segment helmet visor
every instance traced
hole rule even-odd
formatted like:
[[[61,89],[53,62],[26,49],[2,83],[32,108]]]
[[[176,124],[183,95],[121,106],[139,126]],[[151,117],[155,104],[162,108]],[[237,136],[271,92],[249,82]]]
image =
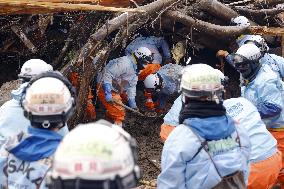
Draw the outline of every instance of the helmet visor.
[[[246,58],[240,55],[236,54],[234,54],[233,57],[233,64],[234,64],[236,69],[240,72],[242,73],[247,70],[249,69],[251,61],[250,61]]]
[[[152,63],[154,59],[154,55],[152,52],[151,55],[147,56],[145,56],[147,55],[143,56],[142,60],[147,64]]]

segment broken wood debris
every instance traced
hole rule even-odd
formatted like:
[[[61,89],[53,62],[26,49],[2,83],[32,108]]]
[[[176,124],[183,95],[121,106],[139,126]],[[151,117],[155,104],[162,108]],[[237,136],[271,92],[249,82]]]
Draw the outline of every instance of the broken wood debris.
[[[125,12],[143,12],[143,10],[139,10],[130,8],[110,7],[105,6],[101,5],[86,4],[80,3],[69,3],[70,1],[68,3],[58,1],[47,1],[40,0],[42,1],[28,0],[8,0],[10,1],[4,0],[0,0],[0,6],[4,8],[0,10],[0,14],[4,15],[11,14],[42,14],[58,12],[75,11],[104,11]]]

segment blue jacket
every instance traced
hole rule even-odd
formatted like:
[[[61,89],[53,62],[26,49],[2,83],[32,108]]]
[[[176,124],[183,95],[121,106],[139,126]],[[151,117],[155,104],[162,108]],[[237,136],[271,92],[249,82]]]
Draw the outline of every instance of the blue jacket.
[[[124,56],[119,58],[111,60],[105,67],[103,71],[102,72],[98,74],[97,81],[98,84],[109,84],[112,86],[112,90],[113,90],[118,93],[123,93],[125,90],[127,94],[129,99],[131,98],[135,98],[136,94],[136,87],[138,79],[137,72],[137,66],[133,57],[131,56]]]
[[[249,136],[250,141],[251,145],[250,162],[252,163],[261,161],[273,155],[277,150],[277,143],[276,139],[272,136],[261,119],[257,109],[253,104],[243,97],[233,98],[225,100],[223,103],[226,109],[227,114],[232,117],[239,127],[245,128]],[[165,115],[164,119],[164,123],[168,125],[175,126],[179,126],[179,113],[182,107],[182,96],[180,95],[175,101],[169,112]]]
[[[233,98],[225,100],[223,104],[225,106],[227,114],[233,118],[237,124],[237,126],[245,128],[249,136],[251,144],[250,162],[253,163],[262,161],[274,155],[277,151],[277,143],[276,139],[272,136],[261,119],[257,109],[253,104],[243,97]]]
[[[163,37],[157,37],[152,36],[148,37],[139,37],[135,39],[127,46],[125,51],[126,55],[132,55],[132,53],[140,47],[147,47],[152,52],[154,56],[154,60],[153,63],[157,63],[161,64],[163,59],[160,53],[159,52],[159,48],[161,48],[162,49],[164,58],[170,58],[171,56],[168,44],[167,43],[164,39]]]
[[[252,102],[257,108],[264,122],[268,128],[279,128],[284,126],[284,114],[283,110],[284,106],[284,98],[283,94],[284,90],[283,82],[282,81],[277,74],[275,74],[268,65],[264,64],[262,66],[257,74],[256,78],[247,85],[242,87],[241,90],[242,96]]]
[[[27,133],[22,132],[17,136],[12,137],[7,140],[0,150],[0,188],[5,187],[11,189],[27,188],[30,189],[46,189],[44,179],[47,172],[51,166],[51,157],[54,153],[63,137],[55,132],[43,129],[39,129],[31,127],[28,127]]]
[[[23,90],[26,86],[29,83],[24,83],[17,89],[12,91],[11,94],[12,95],[12,99],[4,103],[0,108],[0,148],[4,142],[5,143],[6,139],[11,136],[17,135],[22,131],[26,132],[29,125],[30,125],[30,121],[24,117],[23,112],[23,110],[20,104],[20,102],[22,95]],[[67,125],[60,129],[59,134],[63,135],[64,137],[69,131]]]
[[[179,116],[182,106],[182,95],[180,95],[174,102],[171,108],[167,114],[165,115],[163,119],[164,119],[164,124],[174,126],[178,126],[179,124]]]
[[[179,88],[179,76],[181,75],[181,71],[183,68],[184,67],[177,64],[173,64],[169,63],[171,64],[167,64],[161,67],[157,73],[162,77],[163,81],[163,85],[161,91],[161,92],[165,94],[170,95],[176,92],[178,92]]]
[[[276,55],[274,54],[265,53],[263,57],[259,60],[261,64],[265,64],[269,65],[272,70],[279,75],[280,78],[283,78],[284,76],[284,58]]]
[[[220,140],[216,140],[208,141],[209,151],[221,175],[224,176],[228,175],[240,170],[244,172],[245,180],[247,180],[248,174],[248,165],[250,150],[250,144],[248,136],[243,128],[235,126],[228,116],[219,116],[202,119],[196,118],[186,119],[184,123],[173,130],[166,141],[163,148],[162,155],[162,164],[161,162],[162,171],[158,177],[158,189],[208,189],[217,185],[221,180],[221,179],[207,153],[203,148],[195,157],[195,155],[202,144],[192,130],[193,127],[199,127],[201,133],[203,128],[211,128],[211,133],[206,129],[204,135],[216,135],[216,128],[218,128]],[[241,148],[236,140],[237,136],[237,132],[240,138]],[[232,133],[228,135],[226,128],[230,129],[234,129]],[[200,137],[203,142],[205,140]]]

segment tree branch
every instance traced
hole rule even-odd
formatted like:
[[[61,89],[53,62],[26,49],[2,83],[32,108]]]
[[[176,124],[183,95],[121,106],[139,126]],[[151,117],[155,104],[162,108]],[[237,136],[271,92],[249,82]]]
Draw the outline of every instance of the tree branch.
[[[195,19],[192,17],[185,15],[178,11],[168,11],[166,12],[165,12],[163,16],[164,16],[177,21],[183,24],[188,27],[192,27],[198,30],[203,33],[205,33],[216,38],[223,39],[230,37],[238,36],[246,32],[248,32],[248,28],[244,27],[234,26],[222,26],[209,23],[201,20]]]
[[[216,0],[202,0],[199,2],[200,6],[199,8],[223,20],[230,22],[232,20],[230,19],[238,16],[238,13],[229,7]]]
[[[251,9],[244,7],[235,7],[235,8],[240,14],[249,15],[255,17],[263,17],[268,16],[266,15],[272,16],[276,15],[282,12],[284,12],[284,7],[268,9],[261,9],[259,10]]]

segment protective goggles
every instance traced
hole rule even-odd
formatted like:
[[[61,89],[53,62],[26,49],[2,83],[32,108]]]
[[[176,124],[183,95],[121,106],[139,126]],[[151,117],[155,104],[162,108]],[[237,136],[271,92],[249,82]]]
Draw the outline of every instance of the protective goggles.
[[[143,56],[143,61],[145,61],[147,63],[152,63],[154,59],[154,54],[153,53],[149,56]]]
[[[239,70],[244,70],[249,68],[249,66],[252,62],[252,61],[241,55],[237,54],[233,54],[232,57],[233,55],[233,64],[234,64],[236,69]]]

